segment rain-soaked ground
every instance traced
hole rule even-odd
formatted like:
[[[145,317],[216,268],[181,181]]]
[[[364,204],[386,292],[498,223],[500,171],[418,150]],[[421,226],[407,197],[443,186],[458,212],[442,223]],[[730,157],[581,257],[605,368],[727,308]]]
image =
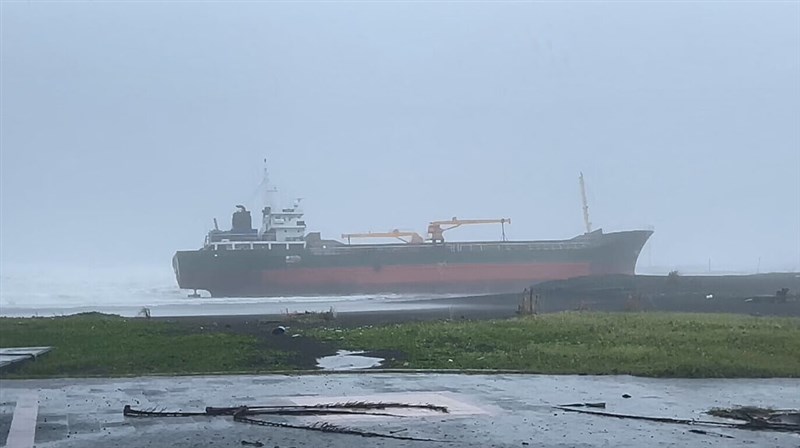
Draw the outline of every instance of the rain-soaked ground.
[[[16,408],[15,430],[24,442],[26,421],[31,428],[34,418],[36,447],[231,447],[254,446],[277,447],[350,447],[354,446],[469,447],[641,447],[646,446],[799,447],[799,434],[621,419],[569,412],[553,407],[569,403],[604,402],[606,407],[596,410],[610,413],[726,422],[704,413],[711,408],[744,405],[777,408],[800,408],[800,379],[654,379],[619,376],[468,375],[357,373],[353,374],[178,377],[149,377],[122,379],[3,380],[0,384],[0,443],[6,440]],[[392,415],[337,414],[290,416],[255,416],[257,420],[303,427],[322,421],[342,429],[428,441],[395,439],[303,429],[256,425],[235,420],[232,415],[177,417],[123,417],[123,406],[130,405],[134,410],[203,411],[206,406],[294,406],[351,402],[390,403],[443,406],[448,410],[412,407],[369,411]],[[30,411],[38,399],[38,413]]]

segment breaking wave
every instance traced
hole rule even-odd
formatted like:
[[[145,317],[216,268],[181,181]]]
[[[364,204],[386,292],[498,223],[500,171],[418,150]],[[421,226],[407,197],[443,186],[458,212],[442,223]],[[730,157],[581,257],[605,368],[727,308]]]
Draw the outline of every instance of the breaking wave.
[[[116,267],[90,268],[67,266],[48,267],[38,266],[4,266],[0,279],[0,316],[46,316],[72,314],[83,312],[98,312],[134,316],[145,307],[150,309],[152,315],[173,316],[215,314],[275,314],[286,312],[319,311],[333,307],[339,310],[364,311],[403,307],[402,303],[437,297],[448,297],[414,294],[381,294],[338,296],[312,296],[255,298],[251,297],[213,298],[209,297],[189,298],[187,291],[179,289],[175,282],[171,268],[140,266],[121,268]]]

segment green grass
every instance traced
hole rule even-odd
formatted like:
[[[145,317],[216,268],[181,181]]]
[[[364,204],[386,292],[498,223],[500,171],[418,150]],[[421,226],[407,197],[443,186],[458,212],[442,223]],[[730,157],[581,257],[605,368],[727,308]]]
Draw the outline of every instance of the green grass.
[[[561,313],[509,320],[469,322],[429,322],[354,329],[313,329],[307,334],[346,349],[400,351],[407,357],[395,363],[395,367],[442,369],[509,369],[552,374],[625,374],[660,377],[800,377],[800,319],[713,314],[638,313],[606,314],[602,313]]]
[[[54,346],[53,350],[33,362],[27,362],[13,369],[6,377],[84,376],[89,375],[116,376],[123,375],[220,372],[285,369],[286,353],[260,349],[255,337],[213,332],[204,332],[183,326],[140,319],[127,319],[116,316],[96,314],[84,314],[75,316],[52,318],[0,318],[0,347],[29,346]]]
[[[626,374],[661,377],[800,377],[800,318],[770,318],[715,314],[633,313],[561,313],[509,320],[411,323],[369,328],[310,328],[302,333],[329,345],[330,349],[384,350],[395,352],[398,360],[388,366],[424,369],[503,369],[555,374]],[[34,362],[26,362],[3,376],[9,378],[33,377],[106,376],[270,371],[293,369],[299,358],[313,358],[315,354],[302,352],[303,338],[274,340],[268,335],[264,340],[253,334],[236,334],[221,328],[205,329],[190,325],[96,314],[64,317],[22,319],[0,318],[0,347],[48,345],[55,349]]]

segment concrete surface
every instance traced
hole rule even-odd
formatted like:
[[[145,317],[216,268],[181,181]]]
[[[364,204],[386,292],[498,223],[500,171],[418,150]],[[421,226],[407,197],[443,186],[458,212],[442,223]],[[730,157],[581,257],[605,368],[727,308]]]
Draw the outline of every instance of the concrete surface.
[[[38,394],[32,391],[28,391],[19,394],[16,398],[16,403],[13,416],[8,433],[6,444],[9,448],[29,448],[34,445],[37,422],[38,404]]]
[[[618,376],[464,375],[358,373],[297,376],[270,375],[258,376],[162,377],[110,379],[0,380],[0,441],[6,439],[18,399],[37,392],[39,405],[35,439],[37,447],[241,447],[243,440],[263,443],[267,447],[350,447],[354,446],[473,447],[643,447],[688,446],[717,447],[799,447],[800,435],[735,429],[703,428],[716,434],[698,434],[688,431],[698,427],[566,413],[551,406],[577,402],[607,402],[606,412],[723,421],[703,414],[710,408],[743,405],[796,409],[800,403],[800,379],[713,380],[653,379]],[[126,418],[121,413],[126,403],[137,409],[202,410],[207,406],[266,405],[330,403],[344,400],[428,402],[448,406],[452,413],[410,412],[403,416],[281,417],[279,421],[298,425],[322,421],[364,430],[440,440],[436,442],[405,441],[257,426],[234,422],[230,417]]]

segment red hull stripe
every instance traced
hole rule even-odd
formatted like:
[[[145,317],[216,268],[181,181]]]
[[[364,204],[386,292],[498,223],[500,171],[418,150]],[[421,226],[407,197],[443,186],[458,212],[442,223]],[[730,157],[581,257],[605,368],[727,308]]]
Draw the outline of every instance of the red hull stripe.
[[[367,267],[319,268],[290,268],[262,272],[262,279],[265,285],[279,286],[336,284],[341,285],[387,285],[420,284],[478,283],[505,281],[541,281],[591,275],[590,263],[532,263],[527,264],[480,264],[384,266],[379,268]]]

